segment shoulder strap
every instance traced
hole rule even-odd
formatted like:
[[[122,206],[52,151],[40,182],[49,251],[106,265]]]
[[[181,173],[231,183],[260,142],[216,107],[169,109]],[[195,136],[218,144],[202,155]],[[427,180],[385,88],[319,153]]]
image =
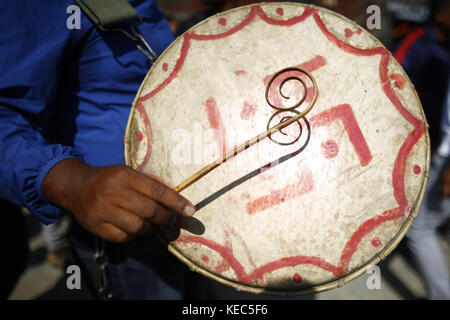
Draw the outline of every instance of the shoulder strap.
[[[83,11],[100,30],[105,31],[120,31],[128,37],[135,41],[138,50],[145,54],[149,58],[152,63],[156,60],[157,56],[143,36],[136,31],[135,27],[144,21],[143,20],[127,0],[75,0],[76,2]],[[122,28],[126,25],[130,26],[131,33]]]
[[[93,22],[96,26],[103,30],[110,29],[131,21],[142,21],[141,17],[137,14],[136,10],[131,6],[127,0],[75,0],[79,6]]]

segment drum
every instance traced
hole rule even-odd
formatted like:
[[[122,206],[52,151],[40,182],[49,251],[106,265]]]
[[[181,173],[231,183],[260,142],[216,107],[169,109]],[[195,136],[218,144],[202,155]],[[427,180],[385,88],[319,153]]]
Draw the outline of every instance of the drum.
[[[169,225],[153,229],[172,253],[193,270],[237,289],[255,293],[290,295],[315,292],[338,287],[361,275],[384,258],[397,246],[416,216],[427,180],[430,154],[426,120],[414,87],[401,67],[379,41],[359,26],[334,12],[310,5],[283,2],[245,6],[215,15],[193,27],[173,42],[158,59],[147,75],[133,103],[126,131],[124,148],[127,165],[174,188],[196,205],[197,211],[193,218],[175,217]],[[267,135],[267,130],[288,121],[293,123]],[[213,162],[206,174],[195,175]],[[302,105],[292,108],[294,101],[303,98]],[[252,139],[265,132],[266,138]]]

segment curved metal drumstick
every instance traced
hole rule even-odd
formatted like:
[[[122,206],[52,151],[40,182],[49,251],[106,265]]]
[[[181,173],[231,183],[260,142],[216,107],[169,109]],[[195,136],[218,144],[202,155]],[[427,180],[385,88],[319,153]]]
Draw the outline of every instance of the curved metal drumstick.
[[[267,103],[273,108],[282,111],[289,111],[294,109],[301,105],[305,101],[307,94],[307,87],[305,83],[301,78],[294,76],[289,76],[281,82],[278,89],[281,96],[286,99],[290,99],[282,93],[283,85],[290,80],[294,80],[298,81],[302,84],[304,91],[303,97],[293,106],[285,108],[271,104],[269,97],[269,90],[274,80],[280,75],[287,72],[294,71],[300,72],[306,75],[312,82],[314,89],[314,96],[308,107],[303,112],[299,112],[296,116],[283,118],[280,123],[268,129],[264,132],[245,142],[239,146],[228,152],[217,160],[206,166],[174,188],[178,193],[194,183],[229,159],[233,157],[257,143],[279,131],[293,123],[297,122],[309,112],[315,104],[317,99],[318,91],[316,82],[312,75],[307,71],[303,69],[295,67],[289,67],[279,71],[272,76],[266,87],[265,96]]]

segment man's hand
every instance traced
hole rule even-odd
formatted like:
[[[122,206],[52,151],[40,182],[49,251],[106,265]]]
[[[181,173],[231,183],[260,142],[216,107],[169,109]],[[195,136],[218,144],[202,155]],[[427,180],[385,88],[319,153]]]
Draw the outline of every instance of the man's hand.
[[[450,166],[448,166],[444,171],[441,177],[440,186],[440,188],[444,196],[449,197],[450,197]]]
[[[169,208],[184,216],[192,216],[195,210],[191,203],[175,191],[151,178],[128,167],[122,165],[94,168],[74,159],[68,159],[60,162],[49,171],[42,184],[42,191],[47,200],[72,212],[80,224],[89,231],[109,241],[118,242],[124,242],[132,239],[135,235],[142,234],[148,231],[152,223],[159,224],[167,224],[170,219]]]

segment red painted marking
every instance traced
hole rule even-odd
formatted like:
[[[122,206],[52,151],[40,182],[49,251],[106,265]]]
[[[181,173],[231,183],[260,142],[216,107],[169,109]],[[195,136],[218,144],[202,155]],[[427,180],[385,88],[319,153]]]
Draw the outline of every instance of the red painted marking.
[[[247,75],[247,72],[243,70],[236,70],[234,71],[235,75],[239,76],[243,75]]]
[[[296,273],[293,275],[293,279],[296,283],[300,283],[302,281],[302,277],[297,273]]]
[[[248,214],[253,214],[265,210],[274,206],[278,205],[286,200],[292,199],[303,195],[310,192],[314,189],[314,183],[313,179],[312,174],[309,169],[305,168],[300,174],[299,180],[298,182],[284,187],[280,189],[271,191],[268,195],[262,196],[254,200],[247,202],[246,209]]]
[[[219,150],[219,153],[225,154],[227,149],[226,142],[226,131],[219,112],[215,99],[211,97],[205,103],[207,113],[211,128],[215,130],[214,131]]]
[[[276,260],[271,262],[256,269],[250,274],[247,277],[248,280],[261,279],[262,281],[264,274],[269,273],[284,267],[293,267],[302,264],[312,264],[332,273],[337,276],[339,275],[339,270],[333,265],[327,262],[323,259],[318,257],[308,256],[294,256],[292,257],[287,257]]]
[[[362,30],[360,29],[355,30],[357,31],[352,31],[351,29],[347,28],[345,30],[345,34],[346,38],[350,38],[351,37],[355,34],[357,34],[358,35],[362,33]]]
[[[249,102],[245,101],[244,104],[243,108],[240,114],[240,117],[244,120],[248,120],[254,116],[256,109],[256,105],[248,103]]]
[[[354,147],[355,151],[359,158],[361,166],[365,166],[369,164],[372,159],[372,156],[370,150],[364,137],[357,122],[352,109],[350,105],[346,104],[343,104],[327,110],[311,118],[310,122],[312,126],[317,127],[327,125],[331,122],[340,119],[342,122],[346,131],[351,142]]]
[[[338,276],[341,275],[340,274],[337,268],[323,259],[318,257],[310,256],[301,256],[287,257],[276,260],[253,270],[250,274],[246,273],[243,267],[228,248],[211,240],[199,236],[191,235],[182,236],[176,241],[191,243],[197,243],[205,246],[217,252],[229,265],[235,273],[237,280],[243,283],[249,284],[257,279],[262,281],[264,274],[265,274],[284,267],[295,266],[303,264],[310,264],[315,265]]]
[[[325,57],[324,57],[320,55],[316,55],[315,57],[310,60],[305,62],[298,65],[298,67],[304,69],[309,72],[313,72],[326,65],[327,62]]]
[[[216,272],[221,273],[222,273],[228,270],[231,266],[229,261],[225,258],[223,258],[220,264],[215,267]],[[225,229],[225,238],[224,243],[225,241],[224,247],[229,253],[229,254],[233,255],[232,243],[228,232]]]
[[[393,80],[394,80],[394,84],[397,88],[402,89],[403,89],[406,83],[406,80],[404,76],[400,74],[392,74],[388,77]]]
[[[415,174],[417,175],[421,173],[421,167],[418,165],[414,165],[413,170],[414,174]]]
[[[287,26],[294,25],[303,21],[317,11],[311,8],[306,8],[302,14],[303,15],[286,20],[276,20],[268,17],[258,5],[251,7],[249,15],[238,25],[226,31],[227,32],[211,35],[198,35],[193,32],[186,33],[183,38],[183,43],[180,52],[180,56],[170,74],[163,82],[156,86],[157,87],[147,94],[140,97],[139,101],[144,101],[151,98],[158,93],[170,83],[178,74],[185,62],[190,46],[190,40],[206,41],[224,38],[229,36],[239,31],[249,24],[257,16],[267,23],[272,25]]]
[[[229,248],[226,247],[211,240],[204,238],[200,236],[190,235],[185,236],[181,236],[176,240],[177,242],[198,243],[203,245],[217,252],[227,263],[234,271],[238,279],[242,279],[246,278],[246,274],[244,268],[234,256]]]
[[[278,91],[278,88],[284,79],[297,75],[299,74],[294,71],[290,72],[287,72],[282,75],[278,77],[273,81],[269,90],[269,98],[272,103],[278,106],[282,106],[282,101]],[[317,55],[315,57],[303,63],[297,65],[296,67],[301,68],[309,72],[312,72],[322,67],[327,63],[326,59],[323,56]],[[310,86],[307,89],[306,103],[311,102],[314,96],[314,87]],[[273,76],[273,74],[268,74],[270,75],[265,76],[263,80],[265,87],[268,83]]]
[[[220,265],[219,265],[215,267],[215,271],[218,273],[222,273],[226,271],[231,267],[227,260],[223,260]],[[232,254],[231,252],[230,254]]]
[[[141,131],[138,130],[136,133],[136,140],[138,141],[142,141],[144,137]]]
[[[342,252],[338,267],[328,263],[321,258],[300,256],[283,258],[269,263],[253,271],[250,275],[246,274],[242,266],[228,249],[210,240],[197,236],[182,237],[179,241],[198,243],[206,246],[215,251],[228,261],[235,273],[238,280],[248,284],[252,279],[260,278],[266,273],[287,266],[304,263],[309,263],[331,272],[337,276],[342,275],[347,269],[352,256],[361,240],[371,231],[386,221],[393,220],[410,213],[411,209],[407,203],[404,193],[404,177],[406,160],[412,148],[424,133],[425,129],[424,123],[412,115],[402,104],[391,87],[387,73],[388,71],[389,53],[382,47],[367,49],[356,48],[342,41],[328,30],[315,9],[306,9],[301,16],[283,21],[268,18],[259,6],[254,6],[247,17],[241,24],[221,34],[215,35],[197,35],[193,33],[186,34],[182,45],[180,57],[170,75],[164,81],[148,94],[142,97],[140,101],[148,99],[155,95],[174,79],[184,63],[189,47],[190,39],[201,40],[212,40],[222,38],[237,32],[247,25],[257,16],[268,23],[275,25],[291,25],[303,21],[312,14],[317,24],[328,40],[346,52],[362,56],[369,56],[378,54],[382,57],[379,70],[381,83],[385,93],[400,114],[414,126],[414,130],[409,134],[399,151],[392,171],[394,193],[396,200],[400,205],[399,207],[389,210],[366,221],[353,233]]]
[[[300,64],[296,65],[296,67],[301,68],[311,73],[326,65],[327,62],[325,57],[324,57],[320,55],[316,55],[315,57],[307,61]],[[296,74],[295,72],[289,72],[285,74],[283,78],[281,77],[275,81],[273,83],[274,87],[275,85],[277,86],[286,78]],[[266,86],[274,74],[273,73],[264,77],[263,81]]]
[[[229,228],[229,230],[228,232],[234,236],[240,243],[242,247],[243,247],[249,262],[253,268],[256,268],[256,265],[253,260],[249,249],[248,248],[245,242],[242,238],[233,228]]]
[[[338,270],[342,272],[348,269],[349,263],[353,255],[362,239],[376,227],[387,221],[394,220],[400,217],[404,214],[404,207],[399,207],[384,212],[368,220],[363,223],[359,227],[352,235],[350,239],[346,244],[341,255],[340,262],[339,260]]]
[[[381,243],[382,244],[380,239],[376,237],[377,238],[375,238],[371,240],[371,244],[375,247],[380,247]]]
[[[163,63],[162,67],[163,71],[167,71],[168,69],[168,64],[167,63]]]
[[[224,248],[230,252],[232,255],[233,253],[233,249],[231,240],[230,235],[233,235],[239,242],[244,249],[250,264],[253,268],[257,268],[253,260],[249,250],[245,242],[242,238],[234,229],[229,227],[230,226],[225,226],[224,234],[225,236],[225,243]],[[217,266],[215,268],[216,272],[221,273],[222,273],[229,269],[231,266],[229,261],[225,259],[223,259],[221,263]]]
[[[152,132],[150,122],[147,114],[142,104],[143,103],[138,102],[135,107],[139,114],[143,122],[145,130],[147,134],[147,149],[142,162],[137,166],[136,170],[140,172],[142,172],[149,160],[151,154],[152,144]]]
[[[283,16],[284,12],[284,9],[282,8],[277,8],[276,11],[277,14],[281,16]]]
[[[425,126],[423,122],[415,117],[404,107],[391,86],[387,74],[389,55],[387,54],[382,57],[380,65],[380,80],[385,93],[403,117],[415,127],[409,134],[400,149],[395,160],[392,174],[393,180],[394,195],[399,206],[406,207],[408,204],[404,189],[404,181],[406,161],[411,150],[423,134],[425,131]]]
[[[315,88],[313,87],[308,87],[307,90],[307,96],[305,100],[306,103],[308,103],[312,101],[314,97]]]
[[[331,159],[337,156],[339,150],[338,146],[336,142],[332,140],[329,140],[321,144],[322,150],[323,153],[325,158],[330,159]]]
[[[222,18],[219,19],[218,22],[220,25],[225,26],[227,25],[227,19],[222,17]]]
[[[376,54],[385,54],[387,50],[382,47],[376,47],[369,49],[363,49],[355,47],[350,44],[343,41],[338,38],[331,32],[327,28],[321,18],[317,11],[313,14],[316,23],[328,40],[334,44],[339,48],[349,53],[350,53],[362,56],[368,56]]]
[[[347,103],[333,108],[326,110],[310,119],[311,127],[317,127],[327,125],[331,122],[335,121],[339,119],[343,122],[344,127],[359,159],[362,167],[368,165],[372,158],[371,152],[361,131],[351,108]],[[283,202],[287,199],[291,199],[305,194],[312,191],[314,184],[311,172],[307,168],[299,182],[270,192],[270,194],[260,197],[247,203],[246,208],[248,214],[253,214],[260,211],[266,210]],[[333,157],[337,155],[338,151],[338,146],[333,140],[328,143],[329,150],[326,151],[325,156]]]
[[[346,28],[345,31],[345,35],[348,39],[349,38],[353,35],[353,31],[348,28]]]
[[[380,81],[384,92],[400,114],[409,122],[414,126],[414,130],[410,133],[401,147],[396,158],[392,174],[393,180],[394,195],[398,204],[402,207],[406,207],[408,205],[404,190],[404,177],[406,160],[412,148],[424,133],[425,129],[424,122],[416,118],[405,108],[395,93],[390,83],[388,76],[388,66],[390,55],[388,51],[382,47],[377,47],[369,49],[363,49],[354,47],[346,43],[339,39],[332,33],[328,30],[316,11],[314,18],[317,24],[326,37],[339,48],[349,53],[361,56],[369,56],[377,54],[381,54],[381,59],[379,69],[380,77]]]
[[[206,264],[207,262],[208,264],[209,260],[208,256],[204,255],[202,255],[201,258]]]
[[[263,20],[267,23],[272,25],[285,26],[290,26],[298,23],[303,21],[315,12],[316,12],[316,10],[311,8],[305,8],[304,12],[299,16],[286,20],[276,20],[268,17],[264,12],[259,6],[256,6],[251,8],[255,8],[256,14]]]

